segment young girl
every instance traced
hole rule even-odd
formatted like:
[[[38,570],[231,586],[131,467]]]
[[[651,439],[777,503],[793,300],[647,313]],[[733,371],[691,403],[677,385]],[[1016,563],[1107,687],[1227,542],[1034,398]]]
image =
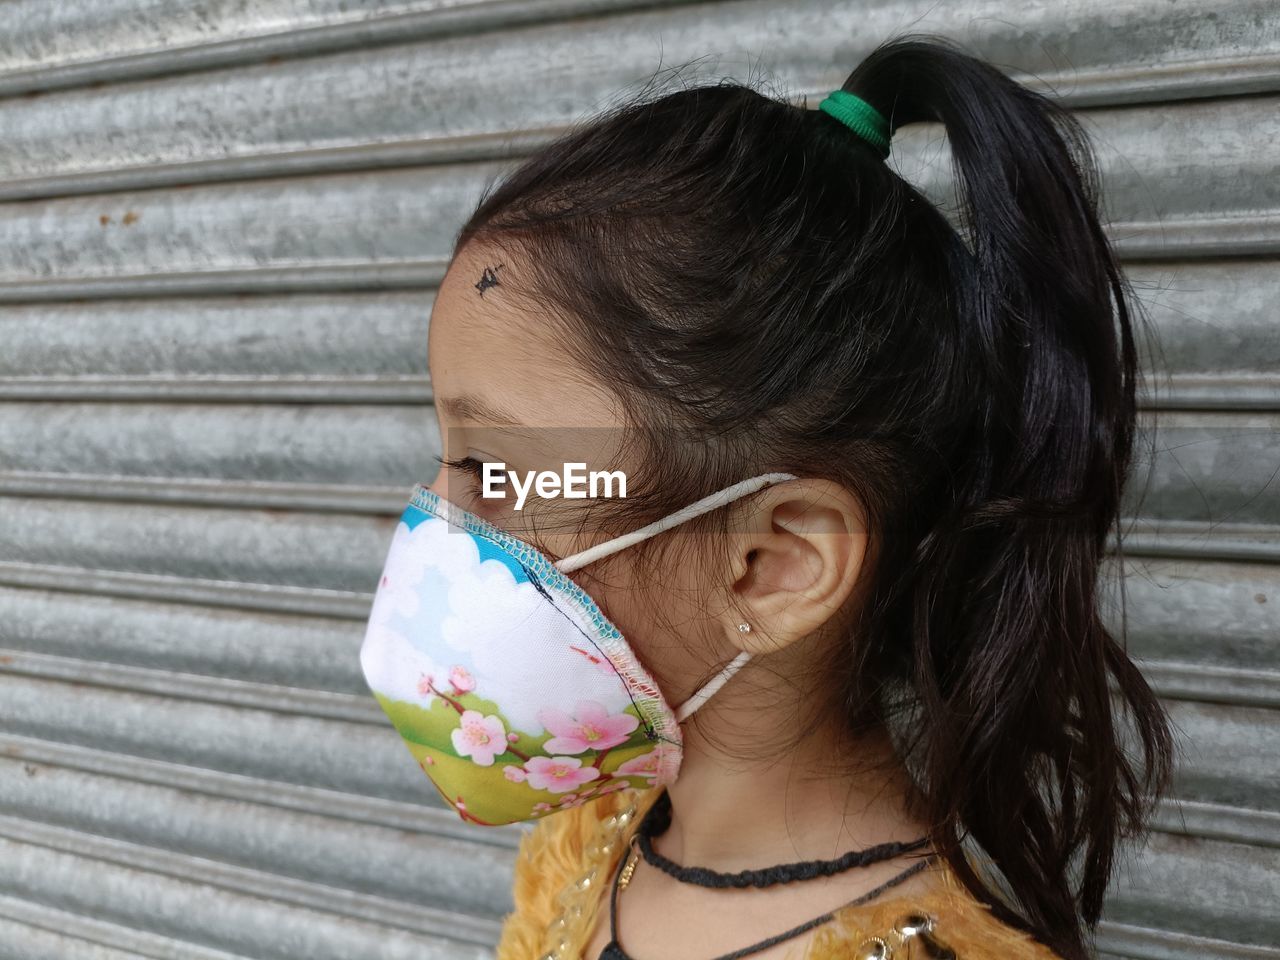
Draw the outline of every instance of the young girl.
[[[498,960],[709,960],[713,958],[1086,958],[1121,838],[1139,833],[1170,772],[1170,734],[1161,705],[1099,615],[1101,562],[1119,513],[1134,437],[1136,360],[1128,290],[1098,220],[1089,146],[1070,113],[943,40],[909,35],[881,45],[814,111],[727,81],[622,104],[538,151],[485,196],[463,229],[433,308],[428,351],[447,468],[405,510],[378,590],[361,659],[370,686],[441,795],[469,824],[538,823],[523,839]],[[894,130],[927,120],[946,128],[963,199],[960,231],[885,163]],[[625,495],[571,496],[573,464],[626,477]]]

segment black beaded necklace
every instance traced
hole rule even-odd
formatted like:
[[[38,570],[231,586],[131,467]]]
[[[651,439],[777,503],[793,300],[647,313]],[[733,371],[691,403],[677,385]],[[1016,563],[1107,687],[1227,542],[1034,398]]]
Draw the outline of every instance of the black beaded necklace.
[[[676,870],[696,878],[685,881],[709,887],[760,887],[820,876],[828,876],[840,871],[831,865],[844,863],[844,870],[894,858],[900,852],[917,849],[926,842],[924,838],[905,844],[883,844],[829,861],[809,861],[735,874],[722,874],[698,868],[682,868],[652,852],[651,839],[666,829],[670,822],[670,795],[664,792],[649,809],[633,836],[633,842],[643,851],[646,845],[655,857]],[[718,957],[713,960],[738,960],[790,939],[833,919],[839,910],[867,902],[926,868],[936,860],[937,854],[927,854],[923,858],[869,891],[837,908],[763,940]],[[610,938],[597,960],[633,960],[622,948],[617,938],[617,905],[619,890],[628,883],[634,870],[636,857],[634,852],[620,858],[613,880],[610,898]]]
[[[671,822],[671,802],[669,793],[665,791],[656,800],[635,832],[634,841],[644,860],[680,882],[712,888],[762,888],[784,883],[834,875],[852,869],[891,859],[924,847],[929,843],[927,836],[911,841],[896,841],[879,844],[865,849],[852,851],[833,859],[804,861],[732,873],[723,873],[699,867],[682,867],[659,853],[652,847],[652,838],[665,832]]]

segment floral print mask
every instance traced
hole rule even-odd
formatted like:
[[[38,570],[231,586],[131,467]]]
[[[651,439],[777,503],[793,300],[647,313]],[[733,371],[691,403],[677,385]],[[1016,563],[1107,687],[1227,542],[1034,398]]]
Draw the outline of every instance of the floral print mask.
[[[677,709],[672,709],[621,633],[567,573],[792,475],[774,472],[739,482],[640,529],[554,562],[525,542],[419,485],[400,520],[376,591],[359,659],[369,687],[425,774],[466,823],[497,825],[536,819],[620,788],[660,786],[674,781],[682,759],[681,723],[721,687],[750,657],[744,651]]]

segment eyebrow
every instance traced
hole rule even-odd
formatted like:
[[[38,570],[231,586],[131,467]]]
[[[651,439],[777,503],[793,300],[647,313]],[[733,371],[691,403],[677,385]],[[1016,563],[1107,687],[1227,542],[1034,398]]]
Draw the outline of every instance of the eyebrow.
[[[481,398],[472,394],[465,394],[454,397],[438,397],[435,403],[448,414],[457,419],[511,426],[520,426],[520,421],[505,411],[489,404]]]

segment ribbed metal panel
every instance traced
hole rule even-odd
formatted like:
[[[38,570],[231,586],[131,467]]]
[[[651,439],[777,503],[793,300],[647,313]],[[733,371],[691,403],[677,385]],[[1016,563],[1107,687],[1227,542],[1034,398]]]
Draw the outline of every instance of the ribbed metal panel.
[[[0,960],[487,958],[506,909],[517,828],[475,832],[440,807],[367,692],[356,661],[363,617],[398,509],[438,448],[426,375],[426,322],[454,231],[484,186],[514,159],[666,64],[703,58],[687,75],[743,75],[762,63],[787,91],[815,103],[883,36],[911,27],[955,37],[1075,108],[1097,140],[1111,232],[1161,337],[1158,376],[1145,400],[1159,423],[1130,500],[1126,582],[1131,650],[1169,705],[1185,742],[1176,791],[1149,843],[1130,853],[1109,903],[1102,958],[1280,960],[1280,270],[1280,17],[1272,0],[1009,3],[833,0],[723,2],[348,0],[10,0],[0,8],[0,731]],[[891,162],[945,205],[952,190],[937,129],[902,130]]]

